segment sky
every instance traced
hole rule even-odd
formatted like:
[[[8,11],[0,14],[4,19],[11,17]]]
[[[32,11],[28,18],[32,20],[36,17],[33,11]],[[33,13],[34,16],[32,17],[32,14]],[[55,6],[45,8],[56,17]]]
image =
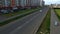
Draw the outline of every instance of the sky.
[[[51,4],[60,4],[60,0],[44,0],[46,5],[47,3],[48,5]]]

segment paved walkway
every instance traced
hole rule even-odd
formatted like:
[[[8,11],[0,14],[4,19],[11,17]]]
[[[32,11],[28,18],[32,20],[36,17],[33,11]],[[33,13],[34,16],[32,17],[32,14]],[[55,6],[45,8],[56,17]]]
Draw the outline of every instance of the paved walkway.
[[[51,21],[50,30],[50,34],[60,34],[60,22],[53,9],[51,11]],[[55,24],[55,20],[58,24],[56,27]]]
[[[2,21],[8,18],[8,17],[1,15],[0,16],[0,21]]]

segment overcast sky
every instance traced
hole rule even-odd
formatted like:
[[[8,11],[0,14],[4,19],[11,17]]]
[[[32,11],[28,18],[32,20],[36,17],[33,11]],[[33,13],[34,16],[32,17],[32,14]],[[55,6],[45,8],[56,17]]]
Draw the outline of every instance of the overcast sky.
[[[44,0],[45,2],[45,4],[52,4],[50,3],[55,4],[55,3],[58,4],[60,3],[60,0]]]

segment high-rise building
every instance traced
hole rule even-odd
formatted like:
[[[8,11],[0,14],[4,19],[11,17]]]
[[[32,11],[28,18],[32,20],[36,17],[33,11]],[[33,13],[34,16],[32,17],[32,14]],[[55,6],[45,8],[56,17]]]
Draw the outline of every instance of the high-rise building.
[[[40,0],[40,5],[41,7],[44,6],[45,2],[42,0]]]

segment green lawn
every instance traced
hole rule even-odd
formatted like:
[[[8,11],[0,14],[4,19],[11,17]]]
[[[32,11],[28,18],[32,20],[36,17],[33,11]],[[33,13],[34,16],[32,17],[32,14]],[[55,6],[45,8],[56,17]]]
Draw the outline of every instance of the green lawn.
[[[58,18],[60,19],[60,9],[54,9],[55,12]]]
[[[60,16],[60,9],[55,9],[56,13]]]
[[[50,11],[49,11],[43,21],[36,34],[50,34]]]
[[[18,19],[30,14],[37,11],[38,10],[40,10],[40,8],[35,8],[37,9],[28,9],[24,11],[24,10],[20,12],[11,14],[5,14],[5,16],[10,16],[8,15],[14,16],[16,14],[22,14],[22,15],[15,17],[11,19],[0,22],[0,26],[2,26],[11,22]]]

